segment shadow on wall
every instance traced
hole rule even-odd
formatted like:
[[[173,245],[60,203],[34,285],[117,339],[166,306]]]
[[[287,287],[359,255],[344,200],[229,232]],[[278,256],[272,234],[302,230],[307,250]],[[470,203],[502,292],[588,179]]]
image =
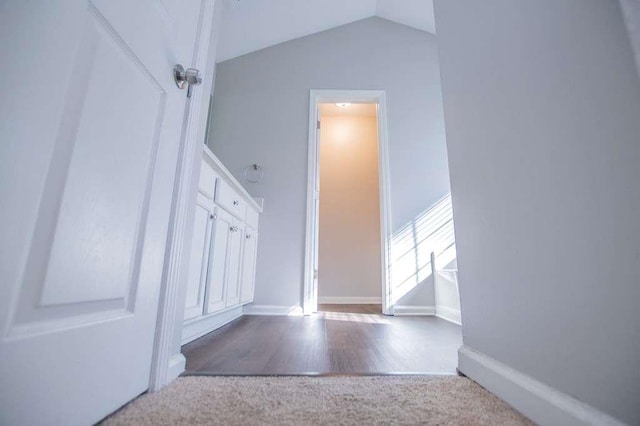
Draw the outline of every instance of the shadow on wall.
[[[434,253],[435,261],[438,266],[444,266],[452,263],[456,257],[455,243],[451,194],[449,193],[434,205],[419,215],[412,221],[404,226],[392,236],[390,243],[389,272],[391,287],[391,304],[395,304],[412,290],[432,276],[433,271],[430,253]]]

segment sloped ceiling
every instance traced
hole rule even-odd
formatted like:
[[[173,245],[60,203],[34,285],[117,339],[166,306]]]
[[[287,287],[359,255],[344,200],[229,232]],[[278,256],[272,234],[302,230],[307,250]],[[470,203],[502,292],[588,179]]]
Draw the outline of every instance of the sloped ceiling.
[[[217,57],[219,62],[290,40],[308,35],[373,16],[377,16],[435,34],[435,22],[433,10],[433,0],[223,0],[225,5]]]

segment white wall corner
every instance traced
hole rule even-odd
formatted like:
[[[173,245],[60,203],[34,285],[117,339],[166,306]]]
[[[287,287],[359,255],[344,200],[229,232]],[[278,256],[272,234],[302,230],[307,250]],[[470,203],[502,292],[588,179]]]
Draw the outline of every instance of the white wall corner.
[[[433,306],[423,306],[401,305],[395,305],[393,308],[393,316],[436,316],[436,308]]]
[[[251,304],[245,305],[243,309],[243,315],[257,315],[280,316],[303,316],[303,307],[296,305],[291,306],[269,305],[256,305],[252,303]]]
[[[461,311],[458,309],[454,309],[446,306],[440,305],[436,305],[435,309],[436,311],[435,315],[440,318],[456,324],[461,326]]]
[[[514,369],[490,357],[467,346],[462,346],[459,350],[459,370],[467,376],[509,404],[514,408],[538,424],[543,425],[625,425],[622,422],[595,408]]]

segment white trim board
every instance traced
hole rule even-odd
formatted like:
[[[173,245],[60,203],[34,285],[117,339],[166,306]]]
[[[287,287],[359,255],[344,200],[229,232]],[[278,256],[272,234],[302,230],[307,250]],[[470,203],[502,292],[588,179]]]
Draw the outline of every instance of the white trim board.
[[[257,315],[280,316],[300,316],[303,314],[303,310],[301,306],[295,305],[291,306],[269,305],[259,305],[249,304],[244,306],[243,311],[243,315]]]
[[[389,273],[389,243],[391,239],[390,179],[388,155],[388,138],[387,127],[386,94],[384,90],[310,90],[309,122],[307,196],[305,249],[303,306],[304,315],[309,315],[317,311],[318,298],[317,277],[316,273],[318,257],[318,192],[319,184],[318,165],[319,157],[318,153],[319,141],[317,123],[319,116],[318,103],[355,102],[377,104],[378,140],[378,157],[380,213],[381,249],[381,295],[382,313],[391,315],[391,293]]]
[[[459,309],[455,309],[442,305],[436,305],[435,310],[436,311],[435,315],[440,318],[448,321],[461,326],[461,312]]]
[[[183,364],[175,361],[179,348],[173,348],[174,335],[178,333],[183,317],[192,229],[199,173],[202,155],[202,143],[207,125],[206,120],[215,67],[215,52],[220,26],[213,23],[221,18],[222,9],[215,6],[216,2],[202,0],[200,6],[200,15],[195,46],[194,64],[187,64],[203,71],[203,85],[194,90],[187,107],[183,124],[183,133],[177,161],[177,168],[171,206],[171,212],[158,305],[158,309],[149,385],[149,392],[158,391],[172,381],[177,370]]]
[[[490,357],[467,346],[462,346],[459,350],[459,370],[464,374],[509,404],[536,423],[542,425],[623,425],[625,424],[603,412],[560,391],[538,381]]]
[[[318,297],[318,304],[382,304],[382,297],[335,297],[329,296],[327,297]]]
[[[171,382],[180,376],[185,370],[186,362],[186,357],[181,353],[177,353],[179,354],[175,354],[170,358],[168,371],[167,376],[168,382]]]
[[[217,329],[242,316],[243,314],[243,306],[236,306],[217,313],[193,320],[185,323],[182,336],[182,346]]]
[[[436,316],[436,308],[433,306],[422,306],[400,305],[395,305],[393,308],[393,316]]]

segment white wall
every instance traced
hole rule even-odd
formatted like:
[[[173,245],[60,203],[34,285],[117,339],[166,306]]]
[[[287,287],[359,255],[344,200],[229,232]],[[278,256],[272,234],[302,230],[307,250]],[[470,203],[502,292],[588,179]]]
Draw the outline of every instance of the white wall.
[[[321,303],[323,298],[360,298],[382,298],[381,271],[381,250],[377,120],[375,116],[321,116],[321,132],[319,152],[320,175],[318,296]]]
[[[599,0],[488,0],[480,2],[441,0],[436,3],[436,11],[454,213],[463,322],[464,344],[520,373],[628,423],[640,425],[640,266],[640,84],[618,2]],[[537,421],[549,423],[547,415],[539,410]],[[556,399],[559,395],[546,392],[543,398]],[[576,405],[562,409],[584,409]]]
[[[234,175],[244,183],[243,172],[248,165],[258,163],[264,167],[265,177],[261,183],[244,185],[251,194],[265,199],[265,211],[261,217],[255,303],[267,305],[300,305],[302,299],[306,202],[309,89],[384,89],[387,98],[392,227],[394,232],[401,229],[449,192],[449,185],[436,38],[431,34],[378,18],[371,18],[288,42],[218,64],[209,146]],[[401,304],[433,305],[433,285],[428,276],[413,285]]]
[[[640,0],[620,0],[621,5],[627,29],[631,42],[633,48],[637,66],[640,73]]]

